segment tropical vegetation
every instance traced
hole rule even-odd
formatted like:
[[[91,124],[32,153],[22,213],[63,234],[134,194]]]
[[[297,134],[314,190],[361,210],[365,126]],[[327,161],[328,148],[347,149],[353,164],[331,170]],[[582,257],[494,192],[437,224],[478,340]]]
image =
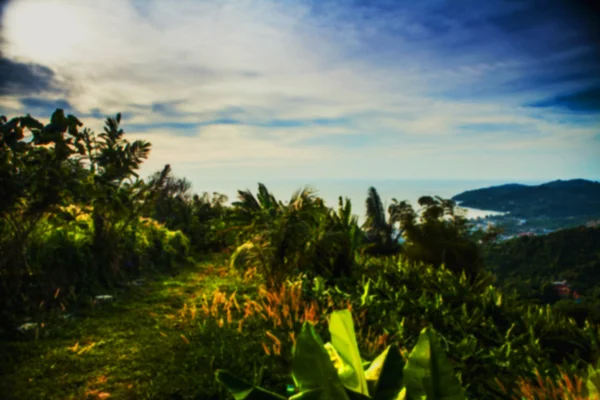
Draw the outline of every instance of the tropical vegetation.
[[[367,190],[365,223],[360,226],[349,199],[341,197],[332,209],[310,188],[301,188],[286,201],[279,200],[261,183],[256,194],[242,189],[231,206],[223,194],[193,194],[189,180],[174,176],[169,164],[146,179],[138,177],[141,165],[150,155],[151,143],[128,140],[120,125],[122,116],[107,118],[103,133],[95,134],[75,117],[57,109],[46,126],[30,116],[0,119],[0,276],[0,351],[7,356],[1,362],[0,392],[9,399],[120,398],[226,399],[230,391],[235,398],[417,398],[529,399],[546,398],[588,399],[597,394],[600,353],[600,326],[592,314],[571,314],[564,303],[538,301],[506,284],[505,274],[518,281],[501,262],[518,258],[534,272],[523,281],[534,286],[558,274],[529,257],[529,247],[510,243],[506,248],[495,242],[497,232],[476,230],[453,200],[432,196],[420,197],[416,211],[408,201],[393,200],[386,211],[375,187]],[[574,258],[571,279],[581,279],[594,263],[583,256]],[[596,254],[598,249],[591,235],[581,253]],[[594,294],[595,285],[581,289]]]

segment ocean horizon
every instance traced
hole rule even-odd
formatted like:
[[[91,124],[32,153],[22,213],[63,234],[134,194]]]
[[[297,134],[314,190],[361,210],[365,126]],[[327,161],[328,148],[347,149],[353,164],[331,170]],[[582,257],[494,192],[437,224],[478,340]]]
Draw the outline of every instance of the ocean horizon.
[[[279,200],[287,202],[294,192],[304,187],[313,188],[325,202],[327,206],[337,209],[339,195],[352,201],[353,214],[357,215],[360,223],[364,222],[366,207],[365,203],[370,186],[376,188],[386,209],[394,197],[399,201],[406,200],[412,204],[415,210],[419,210],[418,199],[423,196],[440,196],[444,198],[450,198],[465,191],[512,183],[519,183],[529,185],[535,185],[547,182],[546,180],[453,180],[434,179],[426,180],[392,179],[322,179],[302,180],[298,179],[253,181],[245,180],[203,180],[191,179],[193,191],[197,193],[207,192],[211,193],[216,192],[228,196],[228,205],[237,200],[237,191],[249,189],[256,195],[259,182],[265,184],[268,190]],[[467,218],[474,218],[502,214],[494,211],[473,209],[464,207],[467,211]]]

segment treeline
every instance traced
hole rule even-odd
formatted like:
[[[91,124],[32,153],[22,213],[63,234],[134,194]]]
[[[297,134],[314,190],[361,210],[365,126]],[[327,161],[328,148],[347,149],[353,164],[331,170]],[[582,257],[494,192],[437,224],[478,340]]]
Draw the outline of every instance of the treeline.
[[[0,265],[0,309],[2,326],[11,325],[18,315],[75,304],[104,288],[111,288],[139,275],[144,270],[172,271],[181,263],[186,262],[194,251],[218,250],[222,245],[214,232],[218,230],[224,198],[187,197],[186,181],[173,179],[169,165],[145,182],[136,172],[149,155],[152,144],[144,141],[129,142],[120,128],[121,115],[107,119],[103,133],[95,134],[72,115],[66,116],[60,108],[51,116],[49,124],[45,125],[28,115],[11,119],[0,117]]]

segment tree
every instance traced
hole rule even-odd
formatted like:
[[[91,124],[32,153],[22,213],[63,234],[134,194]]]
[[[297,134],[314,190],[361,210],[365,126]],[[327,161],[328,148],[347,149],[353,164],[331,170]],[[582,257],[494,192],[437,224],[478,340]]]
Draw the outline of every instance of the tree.
[[[227,214],[231,211],[224,206],[228,199],[225,195],[216,192],[211,196],[206,192],[201,195],[191,194],[191,183],[184,178],[177,178],[172,175],[169,167],[166,177],[161,178],[162,174],[159,170],[149,178],[149,185],[157,184],[154,206],[148,215],[172,230],[180,230],[189,237],[196,251],[220,251],[232,243],[227,225]]]
[[[121,235],[130,227],[135,228],[140,218],[151,205],[158,192],[159,188],[163,187],[171,168],[167,164],[157,178],[148,185],[136,174],[143,161],[148,158],[152,146],[149,142],[138,140],[130,142],[124,138],[124,131],[120,129],[121,115],[119,112],[115,118],[107,117],[104,131],[98,135],[86,128],[80,134],[85,145],[78,162],[88,167],[91,179],[86,182],[86,202],[92,206],[93,233],[92,248],[95,255],[94,270],[105,283],[110,283],[112,277],[118,274],[123,257],[127,250],[122,248]]]
[[[154,206],[150,215],[156,220],[161,223],[165,223],[169,229],[178,230],[189,232],[192,223],[193,211],[192,195],[190,193],[191,183],[184,178],[179,179],[172,176],[171,170],[170,166],[167,166],[165,175],[163,177],[163,171],[158,171],[149,178],[149,184],[156,186],[156,196],[154,200]]]
[[[377,191],[374,187],[370,187],[366,201],[366,220],[362,227],[365,232],[367,244],[366,253],[374,255],[390,255],[399,253],[401,249],[399,242],[401,236],[401,232],[395,229],[396,215],[392,213],[396,208],[390,207],[391,213],[389,221],[386,217],[386,212],[379,195]]]
[[[404,254],[411,260],[428,264],[438,267],[442,265],[458,274],[464,271],[470,276],[475,276],[483,267],[483,259],[479,247],[471,234],[471,226],[465,217],[465,212],[457,207],[454,201],[445,199],[438,196],[423,196],[417,201],[421,207],[418,216],[406,202],[400,204],[395,201],[393,210],[393,219],[400,222],[401,229],[406,242],[404,246]]]
[[[329,209],[322,205],[323,212],[320,223],[315,228],[315,241],[312,265],[315,265],[315,272],[328,278],[334,278],[349,277],[356,262],[356,257],[365,242],[365,236],[358,224],[358,218],[352,214],[352,208],[351,201],[340,196],[338,200],[338,210]]]
[[[239,201],[233,203],[234,209],[234,216],[240,233],[239,238],[246,241],[243,246],[245,252],[246,266],[257,266],[266,278],[273,284],[279,283],[286,277],[299,271],[310,264],[316,249],[314,244],[315,230],[325,209],[315,196],[315,192],[308,188],[301,189],[294,193],[286,206],[276,199],[263,184],[259,184],[259,190],[256,197],[249,191],[238,191]],[[234,264],[239,251],[233,257]]]
[[[12,118],[9,122],[5,116],[0,117],[0,203],[0,274],[3,290],[2,301],[3,305],[20,292],[23,282],[33,274],[28,264],[26,250],[31,235],[45,216],[52,212],[56,214],[61,213],[60,206],[67,204],[72,197],[77,194],[77,181],[82,178],[81,169],[71,156],[84,153],[81,134],[78,129],[83,124],[72,115],[65,116],[63,110],[58,109],[52,114],[49,125],[44,125],[30,116]]]

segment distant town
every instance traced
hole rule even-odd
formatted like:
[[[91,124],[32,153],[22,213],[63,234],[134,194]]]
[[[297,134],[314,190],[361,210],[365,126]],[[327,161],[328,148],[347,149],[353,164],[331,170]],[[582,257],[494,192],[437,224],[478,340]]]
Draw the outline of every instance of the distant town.
[[[600,219],[588,220],[576,217],[556,218],[551,218],[543,216],[531,219],[527,219],[510,216],[510,212],[500,215],[490,215],[483,217],[472,218],[471,220],[474,224],[473,230],[481,229],[485,231],[491,227],[495,227],[500,228],[502,233],[498,236],[498,240],[503,241],[525,236],[536,236],[548,234],[561,229],[570,228],[581,226],[592,227],[596,227],[600,226]]]

